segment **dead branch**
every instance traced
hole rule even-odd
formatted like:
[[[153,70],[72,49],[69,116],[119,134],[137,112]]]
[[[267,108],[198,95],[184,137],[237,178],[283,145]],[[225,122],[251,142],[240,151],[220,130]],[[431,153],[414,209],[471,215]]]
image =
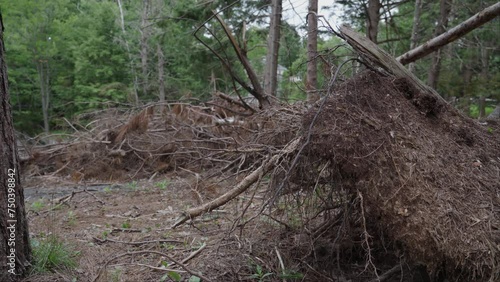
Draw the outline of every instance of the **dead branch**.
[[[300,139],[298,138],[290,142],[280,153],[275,155],[265,162],[258,168],[251,173],[238,183],[235,188],[229,191],[217,198],[200,206],[188,210],[179,217],[172,227],[172,229],[182,224],[188,220],[210,211],[223,205],[245,191],[262,176],[271,170],[275,165],[283,156],[295,151],[299,144]]]
[[[248,59],[244,54],[240,48],[233,35],[231,31],[222,18],[217,14],[214,16],[223,28],[226,35],[230,41],[239,59],[243,66],[252,85],[254,90],[251,94],[258,100],[261,108],[266,108],[270,106],[270,102],[267,97],[259,81],[258,77],[252,67]]]
[[[155,243],[177,243],[182,244],[184,243],[183,241],[164,239],[157,240],[143,241],[135,241],[129,242],[125,241],[115,240],[107,238],[103,239],[100,239],[96,237],[92,237],[94,241],[95,241],[99,244],[102,244],[108,242],[125,244],[132,245],[141,245]]]
[[[155,270],[167,272],[186,273],[188,272],[186,271],[169,268],[163,267],[165,266],[159,267],[157,267],[145,264],[139,263],[134,263],[130,262],[128,263],[121,263],[110,265],[110,267],[113,267],[125,265],[139,266],[144,267]]]
[[[443,46],[460,38],[470,32],[500,15],[500,2],[498,2],[485,9],[458,25],[446,32],[407,52],[395,59],[404,65],[415,61],[435,51]]]
[[[143,231],[140,229],[121,228],[113,228],[110,233],[110,234],[116,232],[133,233],[138,233]]]
[[[240,96],[240,100],[237,100],[225,94],[220,92],[217,92],[214,94],[224,100],[228,101],[231,104],[239,106],[251,111],[253,114],[255,111],[255,109],[254,109],[250,106],[243,100],[242,100]]]

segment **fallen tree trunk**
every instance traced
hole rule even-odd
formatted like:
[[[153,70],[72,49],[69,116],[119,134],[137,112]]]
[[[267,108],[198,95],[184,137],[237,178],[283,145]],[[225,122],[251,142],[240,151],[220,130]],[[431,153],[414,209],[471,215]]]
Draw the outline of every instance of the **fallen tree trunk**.
[[[470,18],[446,32],[407,52],[396,59],[403,65],[413,62],[435,51],[443,46],[456,40],[491,20],[500,15],[500,1],[476,14]]]
[[[275,155],[265,162],[258,168],[251,173],[238,183],[235,188],[229,191],[217,198],[200,206],[188,210],[182,214],[172,226],[174,228],[186,222],[187,220],[192,219],[203,214],[204,213],[209,212],[223,205],[236,197],[245,191],[260,178],[271,170],[282,157],[293,152],[297,149],[300,139],[300,137],[290,142],[280,153]]]
[[[346,40],[352,47],[358,51],[358,53],[371,63],[384,69],[385,71],[398,77],[405,77],[411,85],[417,89],[425,93],[432,93],[436,98],[444,103],[447,103],[435,90],[429,87],[414,75],[405,67],[390,55],[383,50],[374,43],[352,29],[346,25],[340,26],[340,34],[344,40]]]

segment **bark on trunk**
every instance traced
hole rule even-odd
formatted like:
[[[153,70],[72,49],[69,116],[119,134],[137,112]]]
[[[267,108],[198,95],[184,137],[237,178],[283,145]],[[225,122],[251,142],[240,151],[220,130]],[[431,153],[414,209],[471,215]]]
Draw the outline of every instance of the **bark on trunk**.
[[[316,61],[317,53],[317,24],[318,2],[317,0],[309,0],[309,3],[307,19],[308,34],[307,43],[307,72],[306,87],[308,102],[313,103],[320,99],[319,94],[317,91],[317,59]]]
[[[3,39],[3,25],[0,13],[0,238],[0,281],[17,281],[27,273],[27,269],[31,258],[31,249],[29,243],[28,225],[25,214],[24,201],[24,196],[19,174],[20,170],[19,159],[14,134],[8,86],[7,70],[5,62]]]
[[[471,95],[470,90],[470,86],[472,78],[472,71],[470,67],[469,68],[468,59],[463,66],[462,74],[463,78],[462,96],[463,102],[462,104],[461,102],[461,108],[463,112],[467,113],[468,116],[470,113],[470,99]]]
[[[480,43],[481,45],[481,80],[485,86],[489,81],[489,53],[488,49],[485,45]],[[486,103],[485,98],[484,91],[480,91],[479,106],[479,118],[485,118],[486,116]]]
[[[165,61],[163,52],[160,44],[157,44],[158,67],[158,71],[159,95],[160,107],[162,114],[164,107],[163,103],[165,100],[165,88],[164,71],[164,67]]]
[[[367,13],[367,18],[366,22],[367,30],[367,38],[369,38],[372,42],[377,43],[378,32],[378,28],[380,19],[380,9],[382,6],[380,2],[380,0],[369,0],[368,2]]]
[[[133,60],[130,48],[128,41],[126,37],[126,33],[124,19],[124,15],[121,0],[117,0],[118,8],[119,6],[120,17],[121,31],[122,29],[123,38],[129,60],[130,73],[131,73],[133,80],[133,95],[132,99],[133,99],[135,104],[137,105],[139,104],[138,87],[138,80],[136,72],[134,67]]]
[[[148,90],[149,86],[148,75],[148,50],[149,48],[148,43],[150,36],[149,19],[150,4],[150,0],[143,0],[143,9],[141,19],[141,30],[140,28],[141,33],[140,46],[141,46],[140,53],[141,58],[142,80],[142,89],[143,95],[147,95]]]
[[[48,60],[40,58],[37,63],[37,71],[39,75],[40,90],[42,107],[44,130],[45,133],[48,134],[50,129],[49,122],[49,104],[50,100],[49,83],[49,71]]]
[[[449,14],[451,10],[451,0],[440,0],[440,17],[434,33],[434,38],[444,33],[446,30],[448,24],[448,20]],[[435,52],[433,57],[431,66],[428,73],[428,85],[434,89],[437,89],[437,84],[439,79],[441,64],[442,49],[440,49]]]
[[[478,100],[478,107],[479,113],[478,118],[481,119],[485,117],[486,116],[485,107],[486,109],[486,104],[485,97],[482,95],[481,95]]]
[[[419,40],[419,34],[420,18],[422,6],[422,0],[416,0],[415,3],[415,8],[413,22],[412,32],[410,42],[410,50],[414,49],[417,45]],[[409,64],[408,69],[409,67],[410,72],[415,73],[415,66],[414,62],[413,62]]]
[[[276,96],[277,86],[278,52],[279,54],[280,38],[280,28],[282,13],[282,0],[272,0],[272,10],[271,14],[270,21],[269,35],[267,44],[268,48],[268,52],[266,58],[266,70],[264,78],[264,91],[267,95],[271,95]]]

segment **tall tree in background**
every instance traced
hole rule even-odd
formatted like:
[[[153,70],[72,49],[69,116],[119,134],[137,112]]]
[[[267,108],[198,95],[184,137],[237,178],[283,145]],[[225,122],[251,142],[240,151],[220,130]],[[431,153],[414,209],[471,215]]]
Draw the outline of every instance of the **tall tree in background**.
[[[280,31],[281,27],[282,7],[282,0],[272,0],[272,7],[271,11],[269,32],[267,44],[266,67],[264,78],[264,92],[268,95],[272,95],[276,96],[277,86],[277,80],[278,58],[280,43]]]
[[[149,20],[150,13],[151,7],[151,0],[143,0],[140,33],[141,33],[140,44],[140,52],[142,75],[142,93],[145,97],[147,95],[149,86],[148,77],[149,70],[148,69],[148,64],[149,46],[148,42],[151,34],[151,28]]]
[[[308,33],[307,40],[307,74],[306,83],[307,99],[309,103],[313,103],[320,99],[317,90],[317,47],[318,25],[317,17],[318,11],[318,0],[309,0],[308,12],[307,19],[307,29]]]
[[[440,14],[436,28],[433,37],[436,37],[446,31],[448,25],[449,15],[451,10],[452,4],[452,0],[440,0]],[[436,89],[439,77],[441,65],[442,53],[442,47],[433,54],[432,61],[431,65],[429,69],[427,82],[430,87]]]
[[[0,261],[0,281],[16,281],[27,273],[27,269],[31,255],[31,250],[29,242],[28,223],[25,216],[24,197],[19,175],[20,167],[18,154],[13,125],[8,85],[7,70],[5,59],[5,50],[3,40],[3,34],[4,28],[1,13],[0,16],[0,161]]]
[[[368,3],[368,7],[366,7],[367,11],[366,12],[367,16],[366,21],[366,30],[367,38],[369,38],[372,42],[377,43],[378,32],[380,19],[380,10],[382,6],[380,0],[369,0]]]
[[[164,73],[165,57],[162,49],[160,44],[157,44],[157,53],[158,61],[157,65],[158,69],[158,84],[159,100],[162,104],[165,100],[165,77]],[[163,104],[161,107],[162,107],[163,110]]]
[[[422,6],[422,0],[415,0],[415,7],[413,19],[413,23],[411,36],[410,41],[410,50],[416,48],[419,42],[419,31]],[[411,62],[408,67],[410,72],[414,73],[415,71],[415,63]]]
[[[133,77],[133,98],[135,102],[136,106],[139,102],[138,89],[138,80],[137,75],[135,71],[134,62],[131,51],[127,36],[127,33],[125,27],[124,11],[123,7],[122,2],[121,0],[117,0],[117,4],[119,9],[120,17],[120,24],[122,32],[123,37],[123,41],[125,45],[129,61],[130,68],[130,72]]]

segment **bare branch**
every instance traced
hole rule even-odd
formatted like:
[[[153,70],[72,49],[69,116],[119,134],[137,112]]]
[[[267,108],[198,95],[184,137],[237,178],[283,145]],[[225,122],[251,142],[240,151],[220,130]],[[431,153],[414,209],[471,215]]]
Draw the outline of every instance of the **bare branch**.
[[[428,41],[422,45],[405,53],[397,58],[400,63],[404,65],[417,60],[435,51],[443,46],[456,40],[491,20],[500,15],[500,2],[499,2],[487,8],[465,21],[446,32]]]

